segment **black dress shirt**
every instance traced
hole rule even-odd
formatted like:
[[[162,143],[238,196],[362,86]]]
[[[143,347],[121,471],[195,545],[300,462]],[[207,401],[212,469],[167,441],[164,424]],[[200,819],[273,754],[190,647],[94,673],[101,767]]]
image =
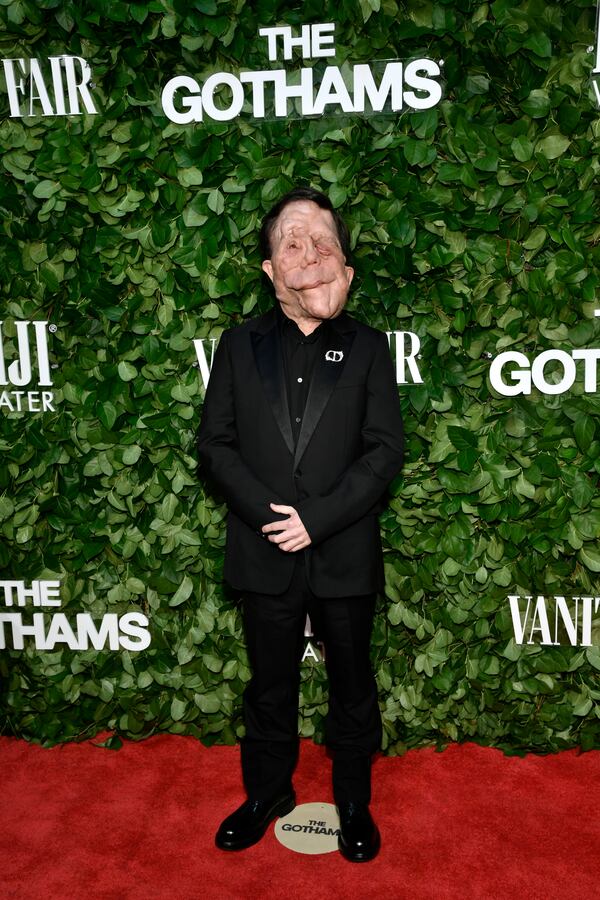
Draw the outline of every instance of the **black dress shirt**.
[[[280,309],[278,314],[287,394],[291,425],[295,444],[299,436],[313,370],[320,351],[325,352],[324,343],[329,331],[329,323],[323,322],[309,335],[303,334],[298,325]]]

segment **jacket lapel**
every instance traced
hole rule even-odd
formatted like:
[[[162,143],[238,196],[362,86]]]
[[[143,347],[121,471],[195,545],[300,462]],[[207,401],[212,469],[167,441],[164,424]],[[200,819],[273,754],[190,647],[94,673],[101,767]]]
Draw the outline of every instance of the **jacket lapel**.
[[[258,372],[262,382],[265,393],[273,411],[275,419],[290,453],[294,455],[294,446],[285,383],[285,377],[280,342],[279,331],[274,314],[270,314],[263,322],[267,326],[265,331],[251,331],[251,339]]]
[[[351,319],[343,312],[338,319],[332,320],[330,328],[330,336],[326,338],[325,344],[319,352],[319,356],[316,360],[294,458],[294,469],[298,466],[335,387],[345,367],[356,332]],[[342,358],[337,357],[341,351]]]

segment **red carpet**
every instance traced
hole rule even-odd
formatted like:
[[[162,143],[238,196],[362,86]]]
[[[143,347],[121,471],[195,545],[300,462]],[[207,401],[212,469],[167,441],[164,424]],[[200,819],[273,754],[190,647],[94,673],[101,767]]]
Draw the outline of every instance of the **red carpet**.
[[[413,750],[402,758],[380,758],[375,764],[373,810],[382,831],[382,851],[376,860],[365,865],[347,863],[336,853],[319,856],[300,855],[281,847],[270,830],[261,843],[237,854],[216,850],[212,837],[221,819],[242,801],[238,747],[206,748],[191,738],[161,735],[140,743],[128,743],[118,752],[99,749],[90,743],[45,749],[9,738],[0,738],[3,784],[0,817],[0,894],[2,898],[101,900],[145,900],[149,898],[227,900],[238,898],[345,900],[421,900],[510,898],[514,900],[582,900],[600,895],[600,821],[599,817],[600,751],[579,755],[571,751],[548,757],[505,758],[500,751],[470,745],[453,746],[441,754],[429,749]],[[298,802],[330,801],[329,764],[323,749],[304,741],[296,781]]]

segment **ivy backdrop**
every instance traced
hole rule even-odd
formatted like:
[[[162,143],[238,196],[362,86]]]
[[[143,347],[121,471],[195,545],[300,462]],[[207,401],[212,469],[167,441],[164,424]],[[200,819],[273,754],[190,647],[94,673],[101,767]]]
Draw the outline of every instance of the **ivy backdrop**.
[[[374,650],[388,753],[427,742],[472,739],[514,751],[599,746],[600,623],[594,622],[594,648],[516,646],[506,598],[509,593],[575,596],[598,593],[600,514],[600,401],[578,381],[567,394],[498,397],[488,384],[489,357],[509,347],[533,356],[548,348],[598,347],[598,155],[600,118],[590,86],[595,22],[594,1],[342,0],[298,3],[234,0],[0,0],[1,57],[84,56],[92,66],[97,116],[9,118],[7,92],[0,93],[1,299],[8,357],[16,319],[46,319],[58,327],[51,337],[56,413],[1,413],[0,528],[2,579],[60,579],[65,614],[144,611],[151,620],[152,645],[144,652],[12,650],[2,651],[2,730],[47,744],[86,737],[105,729],[135,740],[158,730],[195,735],[206,742],[234,742],[241,732],[240,699],[249,675],[236,603],[222,585],[223,507],[195,475],[194,437],[204,396],[192,339],[218,337],[224,328],[267,309],[272,301],[261,280],[256,240],[260,217],[276,198],[300,181],[324,189],[351,225],[358,277],[350,311],[380,329],[413,331],[421,338],[423,383],[399,388],[407,427],[408,459],[382,520],[387,579],[375,626]],[[161,113],[160,90],[171,76],[266,67],[258,26],[336,21],[336,63],[423,56],[444,60],[444,99],[438,109],[400,116],[352,117],[174,125]],[[320,741],[327,694],[323,666],[308,662],[302,667],[301,732]]]

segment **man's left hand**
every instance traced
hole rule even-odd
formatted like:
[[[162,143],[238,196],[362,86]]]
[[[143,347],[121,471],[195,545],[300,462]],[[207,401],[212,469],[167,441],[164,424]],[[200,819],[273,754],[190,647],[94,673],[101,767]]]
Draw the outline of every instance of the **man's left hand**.
[[[300,550],[310,545],[311,539],[303,524],[297,511],[292,506],[270,503],[270,507],[274,512],[284,514],[289,518],[267,524],[262,527],[263,534],[272,542],[278,545],[280,549],[286,552],[292,552]]]

